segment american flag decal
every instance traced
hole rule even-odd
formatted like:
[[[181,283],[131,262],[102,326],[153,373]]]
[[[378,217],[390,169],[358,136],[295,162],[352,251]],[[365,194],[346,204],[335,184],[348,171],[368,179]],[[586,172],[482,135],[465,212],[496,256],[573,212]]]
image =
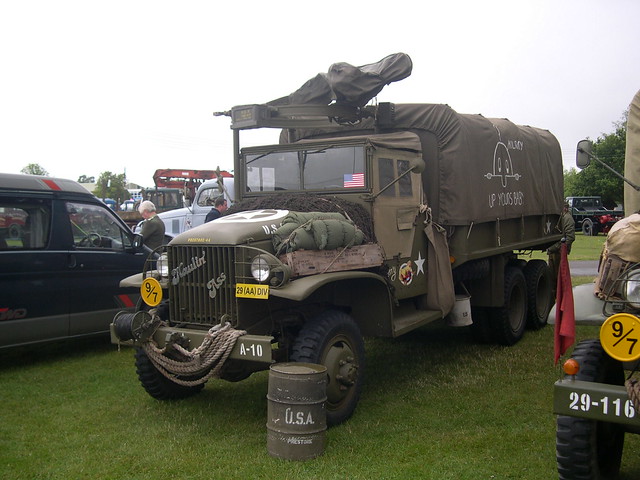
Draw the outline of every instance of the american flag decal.
[[[344,181],[343,185],[345,188],[360,187],[364,187],[364,173],[356,173],[352,174],[344,174]]]

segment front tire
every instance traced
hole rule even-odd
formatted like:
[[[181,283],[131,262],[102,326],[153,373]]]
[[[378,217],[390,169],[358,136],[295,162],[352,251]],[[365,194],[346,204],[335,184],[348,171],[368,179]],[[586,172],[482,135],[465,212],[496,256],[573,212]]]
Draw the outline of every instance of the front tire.
[[[364,349],[364,342],[358,326],[350,316],[341,311],[329,310],[320,314],[304,325],[293,345],[291,357],[291,361],[321,364],[327,368],[328,375],[326,408],[327,418],[327,424],[331,426],[339,424],[345,421],[353,414],[359,399],[363,383],[365,362]]]
[[[617,477],[620,467],[624,441],[624,428],[617,424],[581,418],[559,415],[557,419],[556,452],[559,480],[605,480]],[[577,345],[572,355],[582,366],[576,376],[577,380],[618,385],[624,385],[624,372],[621,363],[614,360],[605,353],[598,340],[585,340]]]
[[[142,348],[136,346],[135,355],[136,372],[143,387],[150,396],[159,400],[169,400],[187,398],[201,391],[204,387],[204,383],[193,386],[184,386],[173,382],[164,376],[155,366]]]

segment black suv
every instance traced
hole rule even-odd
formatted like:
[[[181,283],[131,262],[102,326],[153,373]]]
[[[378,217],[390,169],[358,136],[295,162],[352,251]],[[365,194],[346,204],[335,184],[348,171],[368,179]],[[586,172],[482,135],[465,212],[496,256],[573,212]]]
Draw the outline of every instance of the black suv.
[[[141,245],[140,239],[103,203],[79,184],[71,180],[29,175],[0,174],[0,348],[108,332],[110,323],[115,313],[123,308],[133,308],[139,297],[139,291],[121,289],[119,283],[121,279],[142,271],[149,250]]]

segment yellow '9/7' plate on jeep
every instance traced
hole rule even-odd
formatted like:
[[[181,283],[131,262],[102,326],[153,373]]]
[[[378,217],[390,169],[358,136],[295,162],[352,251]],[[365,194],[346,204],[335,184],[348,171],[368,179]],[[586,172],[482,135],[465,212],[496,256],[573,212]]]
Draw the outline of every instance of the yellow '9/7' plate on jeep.
[[[263,299],[268,299],[269,295],[269,285],[250,284],[246,284],[238,283],[236,286],[236,297],[246,298]]]
[[[160,285],[159,281],[152,277],[148,277],[143,280],[140,290],[143,301],[148,305],[152,307],[157,305],[161,302],[163,294],[161,285]]]
[[[618,313],[608,318],[603,324],[600,331],[600,339],[603,349],[613,358],[619,361],[634,361],[640,358],[640,320],[636,316],[625,313]]]

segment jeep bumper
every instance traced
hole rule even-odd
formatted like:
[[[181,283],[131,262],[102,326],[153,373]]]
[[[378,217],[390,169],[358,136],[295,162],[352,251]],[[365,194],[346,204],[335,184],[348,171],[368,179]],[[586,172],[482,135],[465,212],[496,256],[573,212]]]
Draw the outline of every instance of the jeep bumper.
[[[554,413],[556,414],[635,426],[640,428],[640,417],[635,410],[632,401],[628,398],[626,387],[606,384],[574,380],[567,378],[554,383]]]

